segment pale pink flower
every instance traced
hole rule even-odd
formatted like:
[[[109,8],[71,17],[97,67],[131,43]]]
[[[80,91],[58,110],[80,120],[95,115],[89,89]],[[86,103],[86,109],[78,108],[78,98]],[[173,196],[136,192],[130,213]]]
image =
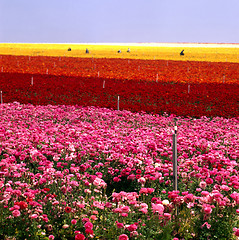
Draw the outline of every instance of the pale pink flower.
[[[164,206],[161,204],[156,204],[152,203],[152,207],[153,213],[159,213],[157,214],[162,215],[164,210]]]

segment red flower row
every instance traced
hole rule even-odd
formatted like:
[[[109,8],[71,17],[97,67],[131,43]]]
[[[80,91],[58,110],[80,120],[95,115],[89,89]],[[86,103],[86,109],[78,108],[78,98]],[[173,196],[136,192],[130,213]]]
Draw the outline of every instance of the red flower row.
[[[161,114],[165,112],[183,116],[193,116],[197,117],[204,116],[213,116],[234,117],[239,116],[239,84],[207,83],[187,83],[140,81],[129,80],[125,81],[115,78],[108,79],[97,77],[76,77],[33,74],[6,73],[0,73],[0,89],[2,93],[3,102],[9,102],[18,101],[22,103],[28,103],[44,105],[49,104],[57,105],[60,104],[70,105],[75,104],[85,106],[91,105],[117,109],[118,95],[119,97],[119,108],[134,111],[140,111],[151,112]]]

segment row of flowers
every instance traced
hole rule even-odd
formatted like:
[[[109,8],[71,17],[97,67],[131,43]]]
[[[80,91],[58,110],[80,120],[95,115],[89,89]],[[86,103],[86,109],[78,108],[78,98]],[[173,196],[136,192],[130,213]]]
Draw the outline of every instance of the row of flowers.
[[[133,239],[231,239],[233,234],[239,235],[237,219],[239,211],[239,178],[237,161],[239,157],[239,118],[226,119],[218,117],[210,119],[206,117],[196,119],[171,116],[166,115],[162,116],[111,110],[103,108],[68,106],[43,106],[23,105],[15,102],[0,105],[0,233],[2,238],[14,236],[18,239],[116,239],[122,240]],[[178,191],[173,190],[172,141],[172,130],[176,119],[178,127]]]
[[[150,60],[130,59],[85,58],[57,57],[35,56],[15,56],[1,55],[0,60],[1,72],[10,72],[38,74],[64,75],[69,76],[92,77],[97,77],[118,79],[125,80],[136,80],[172,82],[195,83],[238,83],[239,69],[239,63],[221,62],[207,62],[185,61]]]
[[[14,73],[2,73],[0,76],[0,89],[2,92],[2,99],[4,103],[16,101],[23,103],[29,103],[41,105],[45,105],[50,104],[54,105],[63,104],[69,105],[96,106],[117,109],[118,105],[118,97],[119,99],[119,108],[136,112],[145,111],[143,112],[162,114],[165,112],[182,116],[192,116],[196,117],[205,116],[212,117],[216,116],[231,117],[239,116],[239,108],[238,104],[239,98],[239,84],[207,83],[192,83],[190,84],[184,83],[141,81],[128,80],[124,81],[116,78],[106,79],[99,77],[69,77],[63,76],[22,74]]]

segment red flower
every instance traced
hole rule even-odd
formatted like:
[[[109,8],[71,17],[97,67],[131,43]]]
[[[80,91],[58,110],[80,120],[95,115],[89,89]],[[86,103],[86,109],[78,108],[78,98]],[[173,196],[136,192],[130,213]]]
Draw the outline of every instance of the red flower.
[[[75,236],[75,240],[84,240],[85,238],[86,237],[82,234],[78,234]]]
[[[72,212],[71,211],[71,207],[67,206],[65,208],[65,212],[68,213]]]
[[[14,204],[19,206],[21,210],[22,209],[26,209],[28,206],[28,204],[26,202],[22,201],[18,202],[15,202]]]

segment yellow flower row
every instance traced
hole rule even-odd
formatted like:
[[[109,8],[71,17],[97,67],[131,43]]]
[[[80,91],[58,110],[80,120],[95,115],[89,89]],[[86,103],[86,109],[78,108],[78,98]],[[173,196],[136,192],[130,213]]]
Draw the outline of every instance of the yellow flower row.
[[[239,44],[175,44],[171,43],[159,44],[118,44],[74,44],[70,43],[66,44],[42,44],[8,43],[0,43],[0,54],[9,55],[54,56],[79,57],[109,58],[119,58],[142,59],[153,59],[171,60],[194,61],[228,62],[239,62]],[[181,50],[184,50],[184,56],[180,55]],[[90,51],[86,54],[86,47]],[[130,48],[130,52],[126,51]]]

